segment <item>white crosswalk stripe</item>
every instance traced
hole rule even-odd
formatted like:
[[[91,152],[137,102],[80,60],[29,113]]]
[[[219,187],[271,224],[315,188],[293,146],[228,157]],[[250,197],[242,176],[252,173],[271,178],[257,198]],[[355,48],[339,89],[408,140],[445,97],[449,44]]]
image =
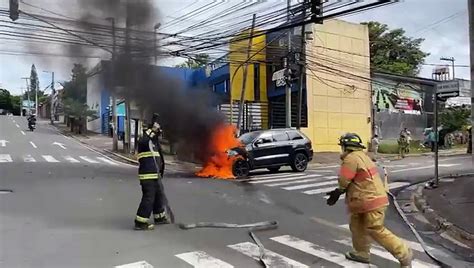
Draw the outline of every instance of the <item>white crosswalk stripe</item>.
[[[281,189],[288,190],[297,190],[311,188],[323,186],[329,185],[333,185],[335,186],[339,183],[336,181],[327,181],[323,182],[308,184],[298,185],[294,186],[284,187]]]
[[[24,162],[36,162],[35,158],[34,158],[30,155],[26,155],[25,157],[24,155],[24,159],[23,157]]]
[[[108,164],[113,165],[119,165],[119,164],[111,160],[104,157],[98,157],[96,158]]]
[[[56,163],[61,162],[59,161],[52,156],[50,155],[42,155],[43,158],[48,162],[52,163]]]
[[[302,175],[292,176],[288,175],[280,178],[271,179],[273,178],[264,179],[258,178],[260,179],[253,179],[248,183],[255,184],[259,184],[273,182],[278,182],[285,181],[296,180],[304,178],[315,177],[320,177],[323,175],[316,174],[312,174],[310,175]]]
[[[194,267],[201,268],[231,268],[235,267],[223,261],[213,257],[202,251],[193,251],[195,252],[190,252],[174,255],[177,257],[181,259]]]
[[[319,246],[314,244],[289,235],[284,235],[282,236],[270,238],[272,240],[296,249],[325,260],[331,262],[338,264],[344,267],[367,267],[367,265],[362,264],[355,262],[347,260],[343,254],[329,251]]]
[[[71,156],[65,156],[64,159],[71,163],[80,163],[80,161],[76,159]]]
[[[99,163],[99,162],[90,158],[86,156],[79,156],[80,159],[81,157],[81,159],[90,163],[95,163],[93,164]]]
[[[371,254],[376,255],[382,258],[396,262],[398,262],[398,261],[395,257],[385,250],[379,246],[373,246],[370,251]],[[427,263],[419,260],[414,259],[412,263],[412,267],[415,268],[424,268],[433,267],[433,265]],[[335,242],[351,247],[352,247],[352,243],[350,239],[342,239],[340,240],[335,240]]]
[[[0,154],[0,163],[13,162],[13,161],[10,155],[8,154]]]
[[[309,266],[291,259],[269,250],[265,248],[265,263],[270,267],[279,267],[283,268],[294,267],[298,267],[305,268]],[[259,260],[260,253],[259,251],[259,247],[255,244],[249,242],[246,242],[233,245],[228,245],[227,247],[231,248],[247,256],[254,258],[255,260]]]
[[[318,189],[303,191],[304,194],[311,195],[321,194],[324,193],[324,194],[331,191],[335,189],[335,188],[333,185],[332,187],[318,188]]]

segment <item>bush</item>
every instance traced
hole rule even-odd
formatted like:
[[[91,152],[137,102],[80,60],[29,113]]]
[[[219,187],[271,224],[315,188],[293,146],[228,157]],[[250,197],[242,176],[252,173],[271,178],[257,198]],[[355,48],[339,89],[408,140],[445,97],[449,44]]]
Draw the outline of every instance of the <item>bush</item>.
[[[378,149],[378,153],[385,154],[398,154],[399,147],[398,144],[397,140],[382,140],[380,144]],[[418,154],[428,152],[430,152],[430,148],[425,148],[420,145],[420,141],[416,140],[412,140],[410,143],[410,154]]]

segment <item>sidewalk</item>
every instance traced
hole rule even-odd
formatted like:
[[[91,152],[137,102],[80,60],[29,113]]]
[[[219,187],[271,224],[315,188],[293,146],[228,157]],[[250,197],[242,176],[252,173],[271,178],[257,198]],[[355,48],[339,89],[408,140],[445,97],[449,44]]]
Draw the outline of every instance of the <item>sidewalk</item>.
[[[433,233],[438,235],[437,239],[438,243],[470,261],[474,261],[474,174],[466,174],[465,176],[461,176],[441,179],[438,188],[430,189],[426,189],[423,185],[419,186],[414,196],[414,203],[417,208],[422,214]]]

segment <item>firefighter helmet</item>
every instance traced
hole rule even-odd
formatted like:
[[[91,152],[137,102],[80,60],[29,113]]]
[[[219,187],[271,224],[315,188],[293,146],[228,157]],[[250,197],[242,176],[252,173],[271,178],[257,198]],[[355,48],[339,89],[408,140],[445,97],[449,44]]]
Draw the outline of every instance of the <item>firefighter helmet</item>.
[[[363,144],[362,140],[358,134],[352,133],[345,133],[347,134],[342,135],[339,140],[339,145],[344,147],[348,149],[353,148],[364,149],[366,148]]]

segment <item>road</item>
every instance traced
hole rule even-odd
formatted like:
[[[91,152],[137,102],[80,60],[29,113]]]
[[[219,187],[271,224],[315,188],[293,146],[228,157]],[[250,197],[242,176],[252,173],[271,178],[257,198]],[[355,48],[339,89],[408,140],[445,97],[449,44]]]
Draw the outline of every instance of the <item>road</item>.
[[[140,190],[136,167],[117,162],[87,148],[73,139],[63,136],[45,123],[39,122],[37,130],[33,132],[26,131],[26,118],[0,116],[0,188],[14,191],[0,196],[0,267],[144,267],[145,262],[155,267],[262,267],[255,259],[259,252],[245,229],[197,229],[184,231],[173,225],[160,226],[149,232],[132,231],[133,220],[140,198]],[[164,185],[178,222],[187,223],[206,221],[212,222],[249,223],[270,220],[277,220],[280,226],[276,230],[256,232],[266,249],[267,260],[271,267],[366,267],[344,259],[343,252],[350,250],[350,234],[347,229],[347,215],[342,201],[332,207],[326,206],[324,193],[335,186],[336,167],[322,167],[300,174],[283,171],[277,174],[258,173],[248,182],[242,182],[196,178],[190,173],[167,171]],[[420,157],[385,164],[391,169],[391,184],[393,191],[417,178],[429,177],[431,158]],[[416,261],[414,267],[434,267],[433,263],[423,252],[393,209],[389,207],[386,225],[409,241],[415,252]],[[471,169],[470,160],[464,157],[442,158],[442,173]],[[398,267],[397,263],[386,251],[374,246],[372,262],[379,267]],[[1,140],[9,141],[2,146]]]

